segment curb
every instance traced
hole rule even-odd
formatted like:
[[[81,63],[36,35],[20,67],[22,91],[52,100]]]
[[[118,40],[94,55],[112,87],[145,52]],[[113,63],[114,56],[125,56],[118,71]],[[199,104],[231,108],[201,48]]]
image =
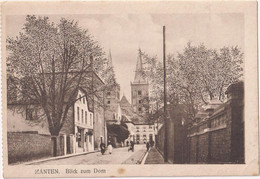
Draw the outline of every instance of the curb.
[[[148,155],[150,150],[150,148],[148,152],[147,150],[146,152],[142,159],[140,163],[142,165],[144,165],[147,157]]]
[[[95,150],[93,151],[87,152],[77,153],[71,154],[60,156],[54,157],[43,159],[42,159],[35,161],[28,162],[17,164],[20,165],[31,165],[39,163],[53,160],[57,160],[66,158],[70,158],[71,157],[83,155],[93,153],[101,151],[99,150]]]
[[[139,164],[143,165],[145,162],[151,148],[150,147],[149,151],[146,151],[145,153],[138,162],[138,164]]]

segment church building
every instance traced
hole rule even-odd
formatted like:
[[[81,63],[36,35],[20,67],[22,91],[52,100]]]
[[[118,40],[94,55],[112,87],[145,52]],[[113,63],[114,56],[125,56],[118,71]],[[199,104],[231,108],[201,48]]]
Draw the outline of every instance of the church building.
[[[149,111],[149,85],[148,81],[144,78],[144,72],[142,58],[141,50],[139,48],[139,52],[137,61],[135,75],[134,80],[135,81],[131,82],[131,101],[133,108],[134,112],[144,117],[146,117]]]

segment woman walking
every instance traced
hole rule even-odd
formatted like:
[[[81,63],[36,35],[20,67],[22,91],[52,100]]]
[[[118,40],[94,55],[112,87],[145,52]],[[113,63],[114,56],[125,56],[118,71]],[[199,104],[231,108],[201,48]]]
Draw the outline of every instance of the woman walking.
[[[112,151],[113,149],[111,141],[108,141],[108,150],[109,154],[112,154]]]

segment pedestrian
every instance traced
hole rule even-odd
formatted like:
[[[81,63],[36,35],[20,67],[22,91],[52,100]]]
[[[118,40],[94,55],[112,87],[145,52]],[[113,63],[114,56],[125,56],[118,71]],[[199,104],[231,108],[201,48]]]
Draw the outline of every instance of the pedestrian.
[[[148,141],[146,144],[147,151],[149,151],[150,145]]]
[[[101,153],[103,156],[105,152],[105,145],[102,141],[100,145]]]
[[[134,142],[132,141],[130,141],[130,147],[128,151],[131,150],[132,150],[133,153],[134,151]]]
[[[127,148],[129,145],[129,141],[126,142]]]
[[[112,154],[112,151],[113,149],[111,141],[108,141],[108,150],[109,154]]]

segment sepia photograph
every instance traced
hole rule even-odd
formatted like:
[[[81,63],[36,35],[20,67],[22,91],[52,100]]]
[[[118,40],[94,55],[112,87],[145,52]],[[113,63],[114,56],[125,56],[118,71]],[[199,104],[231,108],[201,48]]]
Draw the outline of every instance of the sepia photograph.
[[[7,177],[64,177],[161,176],[214,175],[218,172],[225,170],[223,174],[216,175],[238,175],[243,171],[245,175],[258,175],[258,122],[257,111],[258,103],[257,80],[256,22],[248,21],[249,17],[257,18],[256,2],[170,2],[134,2],[110,2],[9,2],[3,5],[2,48],[2,89],[4,157],[4,171]],[[175,174],[172,167],[180,167],[180,171]],[[212,172],[214,166],[223,167]],[[228,167],[237,169],[227,173]],[[210,169],[199,174],[206,166]],[[27,172],[22,175],[14,170]],[[186,167],[194,172],[185,171]],[[34,6],[40,11],[32,10]],[[20,7],[20,12],[15,10]]]

